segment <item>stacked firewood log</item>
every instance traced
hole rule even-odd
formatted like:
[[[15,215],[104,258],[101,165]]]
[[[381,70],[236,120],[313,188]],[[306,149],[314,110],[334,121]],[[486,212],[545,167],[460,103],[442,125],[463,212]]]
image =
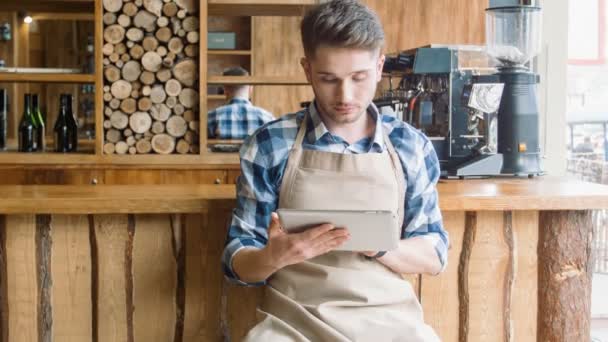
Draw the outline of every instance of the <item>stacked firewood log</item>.
[[[199,133],[198,110],[199,97],[198,86],[199,20],[196,15],[198,0],[103,0],[104,43],[103,47],[104,81],[103,93],[104,107],[104,154],[145,154],[155,152],[160,154],[181,153],[198,153],[198,139]]]

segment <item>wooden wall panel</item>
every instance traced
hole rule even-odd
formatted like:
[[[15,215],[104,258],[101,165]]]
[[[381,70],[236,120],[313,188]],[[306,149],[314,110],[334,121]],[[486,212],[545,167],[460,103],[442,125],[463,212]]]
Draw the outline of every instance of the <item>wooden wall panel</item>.
[[[539,229],[539,212],[535,211],[515,211],[512,215],[512,223],[515,240],[514,257],[515,275],[511,297],[512,337],[512,341],[536,341],[537,331],[538,307],[538,255]]]
[[[14,168],[10,168],[8,169],[0,169],[0,185],[24,185],[29,183],[26,180],[25,173],[22,169]]]
[[[204,341],[205,333],[206,306],[204,305],[205,295],[205,275],[203,271],[206,267],[206,257],[203,253],[205,249],[204,231],[205,227],[202,223],[208,214],[190,214],[185,216],[185,229],[184,233],[185,249],[185,274],[184,278],[185,288],[185,295],[188,299],[185,304],[184,319],[184,339],[190,341]]]
[[[386,41],[385,51],[392,52],[413,48],[432,43],[449,44],[485,44],[485,9],[489,5],[487,0],[454,1],[448,0],[410,0],[406,1],[396,0],[363,0],[366,4],[376,11],[380,18],[385,31]]]
[[[421,303],[424,310],[425,322],[432,326],[443,342],[459,342],[459,296],[458,279],[459,261],[463,246],[463,242],[465,227],[465,212],[444,212],[444,226],[449,233],[451,246],[448,255],[448,265],[446,269],[443,273],[437,276],[422,276],[421,297]]]
[[[223,211],[205,212],[198,215],[187,215],[186,222],[186,253],[185,276],[186,298],[194,298],[186,302],[186,320],[184,324],[184,340],[205,341],[221,340],[225,333],[221,324],[222,276],[221,267],[221,255],[225,239],[227,211]],[[214,284],[212,287],[207,284]]]
[[[91,340],[93,336],[93,330],[91,316],[93,310],[92,295],[92,284],[91,247],[89,231],[89,218],[85,215],[54,215],[51,220],[51,234],[52,244],[51,261],[52,283],[52,341],[78,342]]]
[[[208,76],[221,76],[223,72],[226,68],[235,67],[239,67],[239,66],[243,68],[251,73],[251,57],[247,55],[209,55],[208,58],[207,71],[208,69]]]
[[[493,340],[500,341],[505,340],[505,333],[503,323],[507,316],[505,310],[505,279],[507,272],[509,251],[503,234],[504,224],[503,212],[478,212],[476,220],[476,233],[469,260],[468,273],[464,274],[467,280],[469,298],[468,307],[468,341],[484,341]]]
[[[6,217],[5,245],[6,249],[6,274],[8,310],[8,341],[23,342],[37,341],[39,332],[38,319],[38,303],[39,299],[38,292],[36,245],[36,215],[11,215]]]
[[[96,285],[93,294],[95,306],[92,317],[96,336],[98,341],[116,342],[133,341],[133,332],[129,323],[132,322],[132,307],[127,309],[128,299],[132,305],[132,282],[127,282],[127,274],[131,275],[131,264],[127,262],[126,253],[132,253],[132,235],[129,231],[128,215],[95,215],[94,220],[94,244],[92,248],[94,252],[94,277]]]
[[[173,341],[176,325],[178,308],[176,304],[177,282],[177,270],[176,259],[174,255],[174,237],[168,215],[135,215],[135,221],[132,257],[133,305],[133,333],[134,341]]]
[[[0,341],[138,341],[142,340],[187,341],[203,341],[240,340],[256,322],[255,309],[262,297],[263,288],[242,287],[230,284],[223,279],[220,262],[231,209],[224,209],[188,215],[8,215],[0,218]],[[589,248],[589,212],[534,212],[530,211],[496,212],[444,213],[445,224],[451,236],[450,263],[447,270],[438,277],[423,276],[414,286],[419,287],[426,320],[445,341],[530,341],[539,340],[564,340],[550,337],[560,334],[578,342],[588,336],[588,317],[580,313],[589,308],[590,270],[591,261],[586,247],[572,249],[582,261],[573,266],[553,262],[578,238]],[[546,232],[557,225],[573,234],[552,247],[547,243],[554,235]],[[549,296],[537,289],[547,286],[563,297]],[[536,256],[540,240],[545,254],[543,258]],[[554,277],[538,271],[543,267],[550,270]],[[539,225],[547,234],[539,237]],[[582,287],[571,282],[587,282]],[[546,283],[538,284],[539,274]],[[577,323],[582,329],[569,329]],[[567,324],[548,324],[562,320]],[[536,327],[539,321],[545,330]],[[560,305],[548,306],[558,300]],[[582,290],[584,297],[575,295]]]
[[[432,43],[449,44],[485,44],[485,11],[487,0],[458,1],[442,0],[407,0],[364,0],[364,2],[377,12],[384,27],[386,39],[384,52],[393,52],[413,48]],[[299,29],[301,17],[253,17],[253,67],[256,76],[293,76],[304,77],[299,61],[303,54]],[[299,103],[313,98],[313,94],[309,86],[278,87],[274,86],[256,86],[253,101],[257,105],[267,109],[278,117],[299,110]]]
[[[278,76],[300,78],[304,78],[304,74],[300,65],[300,59],[304,56],[299,31],[300,17],[254,17],[253,22],[254,31],[253,38],[253,66],[256,76]],[[314,97],[310,86],[256,86],[254,92],[253,103],[267,110],[277,117],[300,110],[300,102],[309,101]]]

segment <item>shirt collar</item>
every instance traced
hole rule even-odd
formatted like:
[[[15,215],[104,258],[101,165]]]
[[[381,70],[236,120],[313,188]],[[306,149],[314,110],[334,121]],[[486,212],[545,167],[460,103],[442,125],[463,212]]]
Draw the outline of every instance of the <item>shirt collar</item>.
[[[236,97],[236,96],[231,99],[230,98],[229,104],[247,103],[250,103],[249,99],[242,97]]]
[[[312,101],[308,108],[309,115],[307,125],[306,139],[308,143],[313,144],[317,143],[320,139],[329,139],[339,141],[342,139],[334,139],[335,136],[331,134],[322,120],[317,110],[316,101]],[[371,116],[375,121],[375,130],[369,148],[376,147],[382,151],[384,146],[384,138],[381,115],[375,105],[372,102],[367,109],[367,114]]]

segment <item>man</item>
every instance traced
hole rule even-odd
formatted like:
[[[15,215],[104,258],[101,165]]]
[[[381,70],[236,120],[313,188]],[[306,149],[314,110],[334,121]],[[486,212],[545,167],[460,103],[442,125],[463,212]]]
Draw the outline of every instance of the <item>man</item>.
[[[237,140],[244,139],[265,123],[275,119],[273,115],[261,108],[254,106],[249,100],[252,90],[251,86],[247,85],[228,85],[224,87],[224,92],[229,102],[225,105],[208,112],[208,137],[212,139],[222,139]],[[240,67],[234,67],[228,69],[223,72],[223,76],[247,76],[250,74],[246,70]]]
[[[234,212],[223,257],[223,269],[228,278],[241,284],[252,285],[266,284],[266,293],[260,309],[263,319],[247,335],[246,341],[440,341],[435,333],[423,320],[421,307],[409,283],[399,275],[405,273],[437,274],[446,267],[448,236],[443,228],[436,187],[439,175],[439,163],[430,141],[419,131],[401,121],[380,115],[372,102],[384,61],[381,51],[385,36],[377,16],[368,8],[353,0],[335,0],[323,4],[310,11],[302,20],[301,31],[305,54],[301,63],[316,97],[307,109],[267,124],[246,140],[241,151],[241,176],[238,182],[237,207]],[[386,252],[376,251],[361,253],[334,250],[349,238],[347,230],[324,224],[301,233],[284,233],[274,211],[278,208],[302,209],[389,210],[399,214],[403,235],[398,249]]]

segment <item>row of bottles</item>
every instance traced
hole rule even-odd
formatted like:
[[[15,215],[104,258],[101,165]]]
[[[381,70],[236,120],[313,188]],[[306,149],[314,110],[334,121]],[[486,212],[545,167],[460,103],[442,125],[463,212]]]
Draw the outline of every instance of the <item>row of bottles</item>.
[[[38,94],[24,94],[24,111],[19,125],[18,136],[18,148],[19,152],[43,152],[46,150],[45,137],[46,127],[44,118],[40,109]],[[60,98],[60,106],[59,113],[54,126],[54,152],[74,152],[77,150],[78,138],[78,126],[72,112],[72,96],[68,94],[62,94]],[[0,97],[6,99],[5,95]]]

